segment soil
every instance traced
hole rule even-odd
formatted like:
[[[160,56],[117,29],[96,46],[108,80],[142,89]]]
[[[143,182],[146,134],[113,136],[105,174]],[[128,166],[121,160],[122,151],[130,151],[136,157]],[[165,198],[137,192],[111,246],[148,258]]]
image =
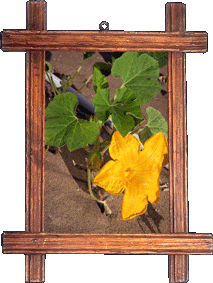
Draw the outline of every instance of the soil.
[[[87,152],[83,149],[80,149],[70,152],[65,145],[61,149],[53,148],[45,152],[45,232],[92,233],[170,233],[169,200],[169,189],[168,185],[160,189],[161,199],[158,204],[149,204],[147,210],[144,214],[129,220],[123,220],[121,216],[121,205],[123,194],[119,195],[111,195],[100,188],[94,190],[95,195],[102,200],[106,199],[108,205],[112,211],[112,215],[106,215],[103,208],[94,201],[88,191],[86,170],[82,168],[86,165]],[[47,52],[47,60],[51,63],[53,72],[58,75],[63,73],[72,77],[82,62],[83,56],[82,52]],[[107,57],[110,53],[100,53],[96,52],[93,56],[87,59],[78,75],[74,80],[72,86],[77,89],[81,87],[93,72],[93,65],[97,62],[107,62],[111,59]],[[145,110],[148,105],[160,111],[167,121],[168,119],[168,113],[167,100],[166,83],[162,81],[162,91],[145,106],[141,106],[144,118],[147,118]],[[80,91],[86,98],[92,101],[94,96],[93,83],[91,82]],[[116,89],[120,87],[121,83],[120,79],[116,79],[111,75],[108,76],[110,93],[114,94]],[[169,171],[163,167],[160,177],[161,184],[168,184],[169,180]],[[52,94],[50,85],[46,82],[46,106],[52,99]],[[167,77],[167,67],[160,68],[160,74]],[[108,134],[110,130],[106,125],[102,132],[102,138]],[[107,153],[103,162],[105,162],[110,158]],[[78,115],[84,115],[81,109],[78,109]],[[86,113],[84,118],[89,118]]]

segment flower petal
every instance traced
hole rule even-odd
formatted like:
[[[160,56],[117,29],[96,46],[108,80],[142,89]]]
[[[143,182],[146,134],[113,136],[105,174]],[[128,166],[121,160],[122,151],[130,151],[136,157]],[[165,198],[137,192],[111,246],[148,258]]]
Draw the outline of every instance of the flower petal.
[[[148,197],[149,202],[155,204],[159,202],[161,197],[160,197],[159,178],[159,171],[157,170],[153,170],[152,172],[148,172],[144,171],[143,174],[142,181],[141,179],[143,189],[143,193]]]
[[[144,143],[144,148],[140,153],[140,162],[138,162],[138,165],[143,167],[144,169],[147,168],[155,168],[159,170],[159,172],[160,172],[165,161],[166,156],[168,156],[168,145],[167,140],[165,135],[160,132],[155,134]]]
[[[107,162],[96,176],[94,180],[94,183],[108,192],[115,195],[119,194],[125,189],[125,185],[122,180],[125,180],[124,176],[124,172],[122,164],[118,161],[109,160],[111,161]]]
[[[123,138],[119,131],[117,131],[113,134],[109,150],[109,151],[111,158],[115,160],[119,160],[125,162],[129,162],[130,157],[131,158],[133,158],[140,152],[141,144],[141,143],[138,138],[130,134],[128,134]]]
[[[139,186],[136,184],[135,184],[130,187],[127,188],[124,193],[121,209],[122,214],[122,218],[125,220],[133,218],[138,215],[142,214],[146,211],[148,203],[146,195],[143,194],[143,189]]]

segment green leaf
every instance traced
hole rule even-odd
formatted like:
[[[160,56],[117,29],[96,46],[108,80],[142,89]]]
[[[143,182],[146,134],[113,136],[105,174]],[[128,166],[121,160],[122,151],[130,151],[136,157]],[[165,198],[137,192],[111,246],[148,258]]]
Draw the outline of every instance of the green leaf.
[[[168,138],[168,126],[166,121],[159,111],[151,107],[147,107],[146,111],[148,118],[148,122],[144,129],[144,130],[139,132],[139,137],[142,143],[143,143],[149,138],[156,133],[161,132]]]
[[[104,123],[108,118],[110,114],[110,109],[111,105],[110,98],[110,93],[108,89],[98,89],[98,90],[93,99],[93,104],[96,106],[95,111],[96,114],[100,120]]]
[[[78,103],[78,99],[74,94],[67,92],[56,96],[46,109],[46,113],[45,136],[45,144],[48,145],[58,146],[60,147],[67,144],[69,150],[72,151],[76,149],[80,148],[93,143],[99,134],[99,128],[97,124],[93,122],[90,122],[76,118],[76,107]]]
[[[167,52],[143,52],[140,54],[146,54],[152,57],[156,60],[158,61],[159,67],[160,68],[161,68],[167,64]]]
[[[121,88],[123,89],[118,89],[116,92],[117,102],[112,106],[116,108],[118,107],[127,114],[129,114],[134,117],[142,120],[143,118],[140,106],[135,97],[134,93],[125,88]]]
[[[126,88],[119,88],[121,89],[117,89],[116,93],[117,99],[118,102],[125,103],[131,100],[135,100],[136,98],[135,94]]]
[[[83,59],[85,60],[90,57],[94,55],[96,52],[85,52],[84,50],[83,55]]]
[[[104,89],[109,87],[108,81],[107,79],[101,72],[98,68],[94,68],[93,77],[94,78],[93,81],[95,84],[94,89],[96,93],[99,89]]]
[[[123,104],[125,105],[120,104],[122,108],[125,113],[130,115],[136,118],[141,120],[142,122],[143,118],[140,106],[137,101],[132,101],[131,103]]]
[[[117,129],[121,134],[123,137],[129,132],[138,124],[143,120],[143,118],[140,106],[136,101],[131,101],[131,103],[125,103],[127,104],[119,103],[115,103],[115,104],[111,106],[110,111],[112,115],[112,121],[115,125]]]
[[[96,106],[95,111],[96,114],[101,121],[104,122],[108,119],[111,114],[112,116],[112,121],[115,125],[118,131],[124,136],[130,131],[131,131],[134,126],[139,123],[143,120],[143,118],[140,106],[134,98],[134,94],[127,89],[123,88],[116,91],[116,97],[120,98],[112,104],[110,100],[110,93],[108,89],[99,89],[95,95],[92,103]]]
[[[45,64],[45,72],[49,73],[50,72],[52,71],[52,68],[50,63],[46,61]]]
[[[128,132],[131,131],[134,126],[134,120],[131,116],[127,115],[126,115],[124,111],[118,107],[115,107],[111,109],[112,117],[112,121],[115,125],[117,129],[121,134],[124,138]]]
[[[119,58],[114,62],[111,72],[114,77],[119,77],[123,80],[123,85],[129,90],[135,94],[139,104],[145,104],[149,102],[152,97],[156,96],[159,91],[161,90],[161,86],[157,80],[159,76],[159,71],[158,62],[154,59],[146,54],[139,55],[139,53],[135,52],[126,52]]]

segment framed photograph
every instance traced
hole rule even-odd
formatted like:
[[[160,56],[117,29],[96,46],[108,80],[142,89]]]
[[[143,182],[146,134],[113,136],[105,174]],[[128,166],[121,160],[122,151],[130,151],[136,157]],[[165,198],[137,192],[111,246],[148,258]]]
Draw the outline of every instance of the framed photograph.
[[[188,282],[188,261],[189,255],[200,254],[212,254],[212,234],[189,232],[187,143],[186,82],[186,53],[207,53],[207,32],[186,32],[186,5],[182,3],[166,3],[166,30],[153,32],[111,30],[108,21],[100,21],[99,30],[47,30],[47,3],[43,1],[27,1],[27,30],[3,29],[1,50],[10,51],[26,52],[26,95],[25,99],[26,155],[25,232],[3,232],[2,237],[3,254],[25,254],[25,282],[45,282],[45,258],[47,254],[72,254],[169,255],[169,282]]]

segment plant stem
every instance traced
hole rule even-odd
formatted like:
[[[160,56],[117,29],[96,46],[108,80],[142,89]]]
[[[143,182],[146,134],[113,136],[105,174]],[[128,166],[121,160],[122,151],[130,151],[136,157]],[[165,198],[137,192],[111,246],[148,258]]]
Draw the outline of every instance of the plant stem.
[[[87,176],[88,186],[89,192],[93,199],[97,202],[103,204],[105,209],[107,213],[107,214],[111,214],[112,213],[110,209],[106,203],[105,201],[102,201],[95,197],[95,195],[93,193],[91,185],[91,171],[89,167],[87,169]]]
[[[49,72],[46,73],[52,88],[54,93],[54,97],[55,96],[58,94],[59,94],[59,93],[54,83],[51,73],[47,73]]]
[[[141,126],[137,128],[130,132],[132,134],[136,133],[139,129],[144,129],[145,127],[146,126]],[[143,120],[143,122],[144,122],[144,121]]]
[[[101,155],[103,155],[108,149],[110,145],[109,143],[101,152]]]
[[[76,95],[86,86],[91,79],[93,75],[93,73],[87,80],[84,84],[75,94]]]
[[[117,95],[115,94],[113,98],[111,100],[111,104],[113,104],[117,99]]]
[[[71,86],[72,82],[77,75],[81,69],[85,60],[84,59],[78,69],[74,75],[69,81],[69,86]]]

